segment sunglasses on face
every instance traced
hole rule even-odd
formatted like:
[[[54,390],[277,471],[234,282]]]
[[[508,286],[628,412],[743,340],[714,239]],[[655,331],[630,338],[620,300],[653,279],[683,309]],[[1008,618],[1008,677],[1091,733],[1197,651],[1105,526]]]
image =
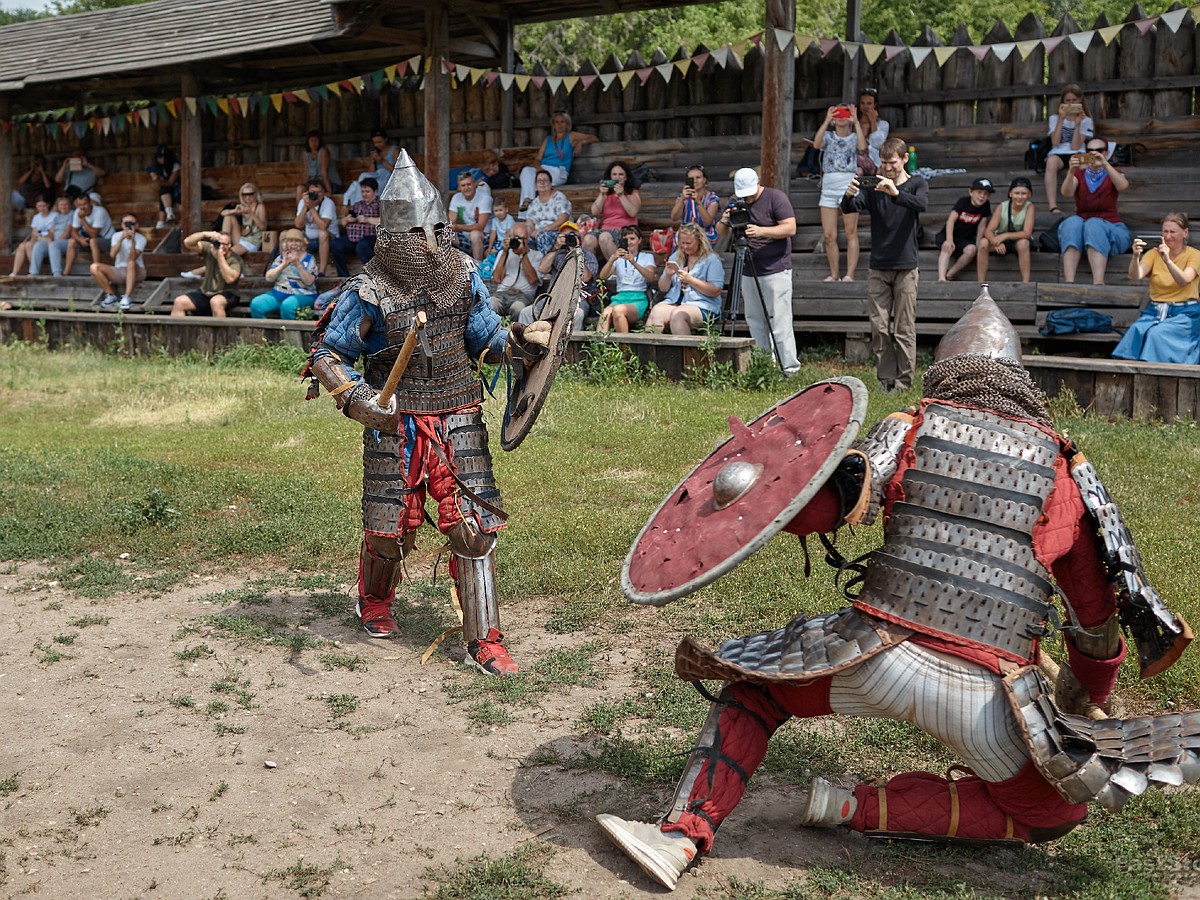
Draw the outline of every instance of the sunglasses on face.
[[[255,196],[254,192],[242,192],[241,195],[243,197],[253,197]]]

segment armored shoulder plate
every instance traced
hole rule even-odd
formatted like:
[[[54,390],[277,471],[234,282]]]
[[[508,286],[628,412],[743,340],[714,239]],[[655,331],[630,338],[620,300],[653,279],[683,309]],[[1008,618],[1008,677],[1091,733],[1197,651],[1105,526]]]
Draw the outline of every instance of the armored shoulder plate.
[[[428,317],[422,345],[412,357],[396,391],[397,406],[402,411],[426,414],[444,413],[482,403],[482,386],[476,375],[465,348],[465,330],[473,299],[469,283],[460,296],[446,308],[438,309],[424,293],[407,296],[375,295],[365,302],[377,302],[383,314],[388,337],[388,347],[367,358],[365,372],[368,382],[378,389],[385,383],[418,309],[425,311]],[[430,353],[424,352],[426,342]]]
[[[869,506],[860,524],[869,525],[875,521],[883,502],[885,489],[897,471],[900,451],[906,437],[913,424],[911,417],[893,415],[882,420],[874,426],[868,435],[856,444],[855,448],[865,453],[870,464]]]
[[[1119,612],[1121,623],[1127,628],[1137,647],[1141,674],[1143,679],[1162,672],[1175,662],[1191,640],[1191,630],[1185,621],[1171,612],[1146,577],[1142,559],[1118,507],[1101,482],[1095,468],[1080,453],[1072,459],[1071,474],[1081,493],[1085,507],[1094,519],[1102,545],[1102,559],[1120,600]]]
[[[976,410],[935,403],[927,406],[914,441],[915,462],[901,477],[903,500],[895,503],[886,527],[884,547],[872,554],[862,592],[854,604],[861,610],[910,628],[969,646],[990,650],[1017,662],[1031,659],[1036,640],[1045,633],[1052,587],[1050,575],[1034,556],[1032,533],[1054,484],[1054,463],[1060,452],[1056,441],[1030,423]]]

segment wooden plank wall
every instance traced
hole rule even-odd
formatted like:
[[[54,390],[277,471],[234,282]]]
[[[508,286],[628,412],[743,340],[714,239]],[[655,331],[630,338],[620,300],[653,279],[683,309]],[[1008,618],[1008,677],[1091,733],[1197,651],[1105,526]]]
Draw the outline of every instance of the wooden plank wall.
[[[929,29],[914,43],[919,46],[955,46],[959,48],[941,68],[932,54],[917,68],[907,51],[869,64],[861,52],[857,54],[858,84],[879,88],[882,115],[897,133],[915,136],[937,127],[992,123],[1028,124],[1043,121],[1065,82],[1082,81],[1096,121],[1192,115],[1200,74],[1195,47],[1200,34],[1190,12],[1175,33],[1160,21],[1143,35],[1129,23],[1107,47],[1097,35],[1084,53],[1065,39],[1047,56],[1040,45],[1024,60],[1016,49],[1002,62],[989,52],[980,63],[965,45],[970,40],[963,26],[943,39]],[[501,141],[501,88],[467,84],[450,92],[451,151],[506,146],[537,146],[547,132],[550,111],[562,108],[572,113],[576,126],[611,141],[728,135],[754,137],[761,133],[763,53],[754,46],[741,59],[732,54],[725,68],[710,57],[702,68],[667,84],[654,72],[645,85],[635,76],[623,90],[618,80],[605,92],[598,81],[588,90],[559,91],[552,97],[535,87],[513,94],[513,142]],[[411,76],[381,93],[334,97],[310,104],[284,104],[282,112],[201,115],[206,166],[295,160],[307,130],[320,129],[339,160],[368,155],[370,130],[381,126],[411,150],[423,149],[424,101],[419,79]],[[839,44],[826,55],[814,44],[795,59],[793,131],[805,135],[816,131],[826,106],[844,99],[840,95],[846,53]],[[164,115],[154,126],[86,138],[92,160],[112,171],[139,172],[148,164],[155,144],[180,145],[178,120]],[[13,134],[17,171],[34,152],[61,159],[75,143],[72,136],[17,129]],[[1047,36],[1043,23],[1031,14],[1011,29],[999,22],[983,40],[992,44]],[[581,72],[610,72],[690,56],[682,47],[672,54],[656,51],[648,64],[637,55],[583,64]],[[1055,29],[1056,36],[1086,29],[1067,15]],[[1127,20],[1146,16],[1136,5]],[[881,42],[896,45],[901,41],[892,33]],[[538,66],[529,74],[548,74]],[[1102,17],[1094,27],[1110,24]]]

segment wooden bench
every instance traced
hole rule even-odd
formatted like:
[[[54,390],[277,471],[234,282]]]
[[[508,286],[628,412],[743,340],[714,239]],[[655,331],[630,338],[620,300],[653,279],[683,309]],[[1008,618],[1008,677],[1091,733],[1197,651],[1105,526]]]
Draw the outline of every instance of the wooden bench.
[[[690,370],[700,368],[711,359],[721,365],[729,365],[734,373],[744,373],[749,366],[754,341],[747,337],[721,337],[711,341],[704,335],[675,335],[652,332],[637,332],[602,335],[592,331],[576,331],[572,334],[565,361],[576,362],[584,358],[586,346],[606,342],[621,347],[623,351],[637,358],[644,368],[656,366],[672,381],[682,380]]]

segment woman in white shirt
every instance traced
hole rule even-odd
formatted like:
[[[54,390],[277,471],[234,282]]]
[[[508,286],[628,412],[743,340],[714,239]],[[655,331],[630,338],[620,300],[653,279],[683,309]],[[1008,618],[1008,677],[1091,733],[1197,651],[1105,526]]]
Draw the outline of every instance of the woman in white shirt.
[[[1082,153],[1088,139],[1094,135],[1095,128],[1081,87],[1077,84],[1068,84],[1063,90],[1057,114],[1049,116],[1048,131],[1051,147],[1046,160],[1044,183],[1048,200],[1048,212],[1053,215],[1062,215],[1057,203],[1058,172],[1062,170],[1071,156]]]
[[[619,333],[627,333],[646,313],[649,304],[648,285],[655,275],[655,260],[650,252],[641,250],[642,242],[640,233],[635,226],[626,226],[621,229],[617,247],[600,271],[599,278],[603,281],[616,273],[616,287],[609,306],[605,308],[597,325],[596,332],[605,333],[614,330]]]

